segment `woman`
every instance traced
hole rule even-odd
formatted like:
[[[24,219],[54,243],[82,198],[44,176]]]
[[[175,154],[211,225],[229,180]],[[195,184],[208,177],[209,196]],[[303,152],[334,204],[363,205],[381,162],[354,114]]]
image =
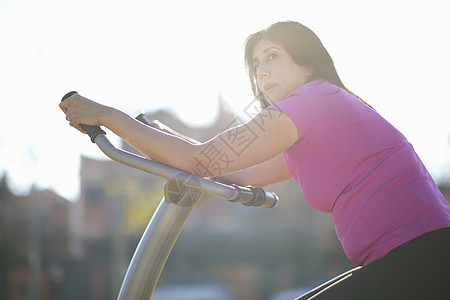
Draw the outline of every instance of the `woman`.
[[[171,134],[144,125],[116,109],[101,105],[78,95],[71,96],[60,105],[72,126],[82,131],[78,124],[106,126],[149,158],[204,177],[219,176],[224,180],[244,185],[263,186],[293,177],[300,184],[305,200],[314,208],[332,215],[338,236],[349,259],[360,267],[341,275],[298,299],[422,299],[444,299],[450,291],[448,287],[450,264],[450,206],[440,192],[415,152],[404,136],[367,104],[348,90],[341,82],[331,58],[319,39],[310,29],[296,22],[280,22],[250,36],[246,41],[245,58],[254,93],[264,109],[249,122],[229,129],[204,143],[193,143]],[[209,154],[216,149],[215,159]]]

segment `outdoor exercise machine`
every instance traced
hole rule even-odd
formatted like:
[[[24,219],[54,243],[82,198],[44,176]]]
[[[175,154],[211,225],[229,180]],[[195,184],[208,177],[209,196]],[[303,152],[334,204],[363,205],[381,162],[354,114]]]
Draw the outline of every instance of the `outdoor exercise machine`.
[[[118,300],[133,299],[150,299],[169,255],[184,225],[195,207],[215,198],[221,198],[233,202],[241,203],[246,206],[262,206],[268,208],[276,207],[278,200],[277,194],[265,191],[259,187],[245,187],[220,183],[212,180],[199,177],[143,157],[114,147],[106,137],[106,133],[98,126],[81,125],[82,129],[88,134],[92,142],[96,144],[104,154],[113,160],[128,166],[165,179],[164,196],[146,228],[138,244],[127,271],[118,296]],[[63,101],[77,92],[73,91],[66,94],[61,101]]]

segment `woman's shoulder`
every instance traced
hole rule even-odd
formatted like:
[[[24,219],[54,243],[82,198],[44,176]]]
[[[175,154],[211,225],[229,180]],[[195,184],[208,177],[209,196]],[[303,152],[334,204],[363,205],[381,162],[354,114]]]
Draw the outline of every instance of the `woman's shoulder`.
[[[332,95],[338,93],[340,88],[328,81],[323,79],[318,79],[305,83],[290,93],[285,99],[270,106],[265,109],[271,109],[280,111],[286,114],[298,117],[304,117],[325,104],[321,101],[325,98],[329,98],[328,95]]]
[[[310,96],[316,94],[334,94],[340,91],[342,89],[341,88],[334,84],[324,79],[316,79],[311,81],[310,81],[300,86],[289,94],[286,98],[296,97],[301,96]]]

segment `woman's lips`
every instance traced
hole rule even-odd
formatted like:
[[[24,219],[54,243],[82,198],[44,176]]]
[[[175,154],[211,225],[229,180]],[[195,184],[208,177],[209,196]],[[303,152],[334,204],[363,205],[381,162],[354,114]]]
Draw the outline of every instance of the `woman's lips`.
[[[275,85],[275,83],[269,83],[264,85],[264,90],[266,94],[270,93],[273,89]]]

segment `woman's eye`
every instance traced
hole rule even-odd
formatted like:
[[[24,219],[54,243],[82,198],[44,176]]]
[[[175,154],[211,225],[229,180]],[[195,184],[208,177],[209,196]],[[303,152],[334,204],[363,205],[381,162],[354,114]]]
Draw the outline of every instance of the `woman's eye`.
[[[268,59],[269,61],[274,59],[278,56],[275,54],[270,54],[268,57]]]

